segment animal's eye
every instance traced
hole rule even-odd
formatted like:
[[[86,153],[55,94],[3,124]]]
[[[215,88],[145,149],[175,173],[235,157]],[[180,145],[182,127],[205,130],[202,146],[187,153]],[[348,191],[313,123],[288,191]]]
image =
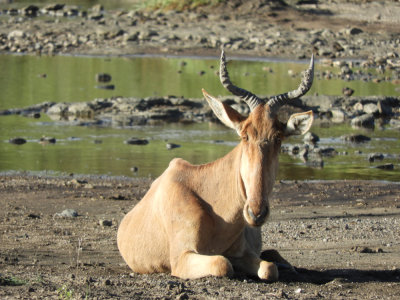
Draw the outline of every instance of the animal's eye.
[[[243,141],[247,142],[248,140],[248,135],[247,134],[243,134],[241,137]]]

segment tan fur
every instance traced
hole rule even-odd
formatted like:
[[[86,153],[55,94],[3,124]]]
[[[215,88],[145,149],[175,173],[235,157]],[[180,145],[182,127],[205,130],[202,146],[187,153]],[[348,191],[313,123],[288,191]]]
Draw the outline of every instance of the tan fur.
[[[243,140],[227,155],[209,164],[195,166],[181,159],[175,159],[170,162],[169,166],[159,178],[155,180],[142,200],[125,216],[120,225],[117,238],[119,250],[125,261],[132,270],[139,273],[170,272],[175,276],[183,278],[197,278],[211,275],[216,276],[231,276],[234,269],[271,281],[278,279],[278,270],[274,263],[261,260],[261,234],[260,227],[269,213],[269,200],[278,167],[278,154],[285,127],[275,119],[270,119],[268,106],[260,105],[246,118],[242,117],[230,107],[223,105],[219,107],[225,123],[236,129]],[[249,212],[255,216],[262,215],[256,221]]]

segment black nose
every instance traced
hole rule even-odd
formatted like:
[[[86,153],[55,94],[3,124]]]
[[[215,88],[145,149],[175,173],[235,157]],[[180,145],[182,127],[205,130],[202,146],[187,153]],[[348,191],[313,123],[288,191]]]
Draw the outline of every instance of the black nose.
[[[255,216],[250,206],[248,206],[248,213],[251,218],[255,224],[257,226],[261,226],[264,222],[266,218],[269,213],[269,209],[270,208],[266,207],[263,209],[261,211],[257,216]]]

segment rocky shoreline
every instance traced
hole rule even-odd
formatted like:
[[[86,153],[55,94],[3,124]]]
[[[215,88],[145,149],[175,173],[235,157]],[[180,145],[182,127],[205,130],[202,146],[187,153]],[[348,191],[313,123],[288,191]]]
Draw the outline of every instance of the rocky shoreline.
[[[153,125],[176,122],[183,123],[210,122],[218,122],[208,105],[203,99],[189,99],[171,96],[163,97],[133,98],[114,97],[110,98],[100,98],[86,102],[66,103],[44,102],[30,107],[10,109],[0,111],[0,116],[16,114],[28,117],[39,118],[43,112],[55,121],[62,121],[77,125],[112,127],[126,127],[138,125]],[[388,123],[396,127],[400,125],[400,97],[380,96],[356,97],[326,96],[304,96],[285,106],[280,113],[280,118],[284,119],[292,112],[300,110],[313,110],[316,119],[327,124],[349,123],[355,127],[371,128]],[[237,97],[226,96],[221,99],[244,115],[249,114],[249,108]]]
[[[18,53],[43,55],[66,54],[87,54],[116,55],[161,53],[179,55],[186,54],[215,55],[222,45],[237,55],[279,57],[298,59],[309,57],[312,50],[319,58],[360,58],[379,65],[388,61],[392,65],[399,65],[399,40],[398,20],[393,16],[400,13],[400,4],[395,1],[364,3],[357,1],[339,1],[308,5],[300,4],[308,1],[242,1],[236,0],[214,7],[204,7],[191,11],[140,11],[133,9],[105,10],[100,4],[84,10],[78,6],[55,4],[39,6],[31,5],[21,8],[4,8],[0,16],[0,53]]]

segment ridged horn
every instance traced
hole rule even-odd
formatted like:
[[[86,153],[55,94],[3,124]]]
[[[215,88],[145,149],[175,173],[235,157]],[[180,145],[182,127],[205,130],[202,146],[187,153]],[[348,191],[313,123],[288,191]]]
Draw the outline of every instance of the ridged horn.
[[[280,107],[287,103],[288,101],[296,99],[304,95],[308,92],[312,85],[314,76],[314,56],[312,55],[310,63],[308,69],[304,73],[302,81],[297,89],[289,92],[285,93],[269,98],[267,104],[270,108],[271,114],[274,115],[276,114]]]
[[[220,80],[223,86],[230,92],[234,95],[238,96],[249,106],[250,110],[251,111],[252,111],[260,104],[264,103],[262,100],[255,95],[250,92],[246,90],[233,85],[229,77],[226,65],[225,54],[223,48],[222,51],[220,61]]]

